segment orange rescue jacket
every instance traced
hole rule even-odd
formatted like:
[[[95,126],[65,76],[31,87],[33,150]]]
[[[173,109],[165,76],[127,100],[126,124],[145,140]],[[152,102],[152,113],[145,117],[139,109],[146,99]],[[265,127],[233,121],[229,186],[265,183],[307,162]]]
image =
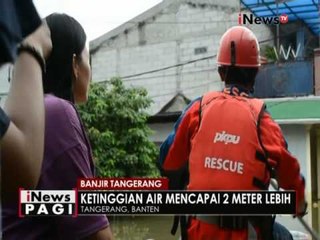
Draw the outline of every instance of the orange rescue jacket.
[[[268,166],[266,153],[263,148],[259,135],[259,119],[265,108],[263,102],[258,99],[253,99],[236,96],[230,96],[229,94],[217,92],[211,92],[203,96],[201,107],[201,119],[198,131],[191,140],[191,148],[189,162],[189,166],[190,176],[188,190],[266,190],[270,179],[270,174]]]

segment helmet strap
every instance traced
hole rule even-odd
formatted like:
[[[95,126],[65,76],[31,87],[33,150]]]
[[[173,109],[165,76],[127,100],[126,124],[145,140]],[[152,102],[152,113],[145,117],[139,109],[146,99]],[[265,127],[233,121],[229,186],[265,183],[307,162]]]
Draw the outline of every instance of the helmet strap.
[[[229,67],[226,67],[225,70],[225,72],[224,72],[222,81],[225,82],[226,82],[227,77],[228,75]]]
[[[235,42],[233,41],[231,41],[231,66],[235,66],[236,62],[236,49]]]

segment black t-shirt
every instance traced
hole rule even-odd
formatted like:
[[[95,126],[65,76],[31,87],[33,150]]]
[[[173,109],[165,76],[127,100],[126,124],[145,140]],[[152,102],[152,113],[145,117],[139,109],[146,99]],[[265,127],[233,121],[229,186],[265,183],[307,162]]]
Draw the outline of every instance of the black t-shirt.
[[[41,25],[41,20],[31,0],[0,0],[0,65],[6,62],[13,62],[16,57],[17,51],[17,46],[22,40],[24,38],[35,30]]]
[[[17,53],[17,45],[28,35],[37,29],[41,24],[41,20],[33,4],[32,0],[0,0],[0,66],[4,63],[8,62],[12,62],[15,60]],[[2,109],[0,107],[0,140],[8,128],[10,121],[9,119]]]
[[[1,107],[0,110],[0,140],[3,137],[9,126],[10,122],[9,118],[8,117],[2,109]]]

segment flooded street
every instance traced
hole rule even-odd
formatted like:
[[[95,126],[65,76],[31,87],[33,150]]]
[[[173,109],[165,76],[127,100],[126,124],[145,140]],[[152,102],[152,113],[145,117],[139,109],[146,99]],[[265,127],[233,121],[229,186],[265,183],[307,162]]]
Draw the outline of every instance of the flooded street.
[[[167,216],[123,216],[121,217],[117,216],[110,216],[109,219],[111,223],[111,227],[114,235],[115,240],[178,240],[180,236],[180,227],[177,231],[176,236],[172,236],[170,233],[173,221],[173,217]],[[310,240],[312,236],[306,235],[307,233],[306,231],[298,221],[290,216],[277,216],[277,221],[282,224],[290,230],[293,235],[293,240]]]
[[[112,229],[115,239],[116,240],[179,240],[179,235],[180,229],[177,230],[176,236],[172,236],[170,233],[172,225],[173,217],[167,216],[128,216],[118,217],[113,216],[108,218],[110,219]]]

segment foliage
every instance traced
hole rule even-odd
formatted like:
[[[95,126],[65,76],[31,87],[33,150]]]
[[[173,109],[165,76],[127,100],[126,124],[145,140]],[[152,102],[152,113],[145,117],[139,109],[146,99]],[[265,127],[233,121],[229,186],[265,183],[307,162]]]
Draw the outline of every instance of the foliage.
[[[262,55],[266,57],[268,60],[268,62],[276,62],[277,60],[277,56],[275,52],[274,47],[269,45],[267,45],[263,48],[262,53]]]
[[[156,165],[156,159],[158,155],[158,150],[155,144],[148,139],[151,133],[150,129],[146,124],[148,115],[145,110],[149,107],[152,101],[147,95],[147,91],[142,88],[126,88],[120,78],[114,78],[103,84],[96,83],[92,84],[87,104],[79,107],[80,114],[88,131],[98,172],[98,175],[106,177],[158,176]]]

